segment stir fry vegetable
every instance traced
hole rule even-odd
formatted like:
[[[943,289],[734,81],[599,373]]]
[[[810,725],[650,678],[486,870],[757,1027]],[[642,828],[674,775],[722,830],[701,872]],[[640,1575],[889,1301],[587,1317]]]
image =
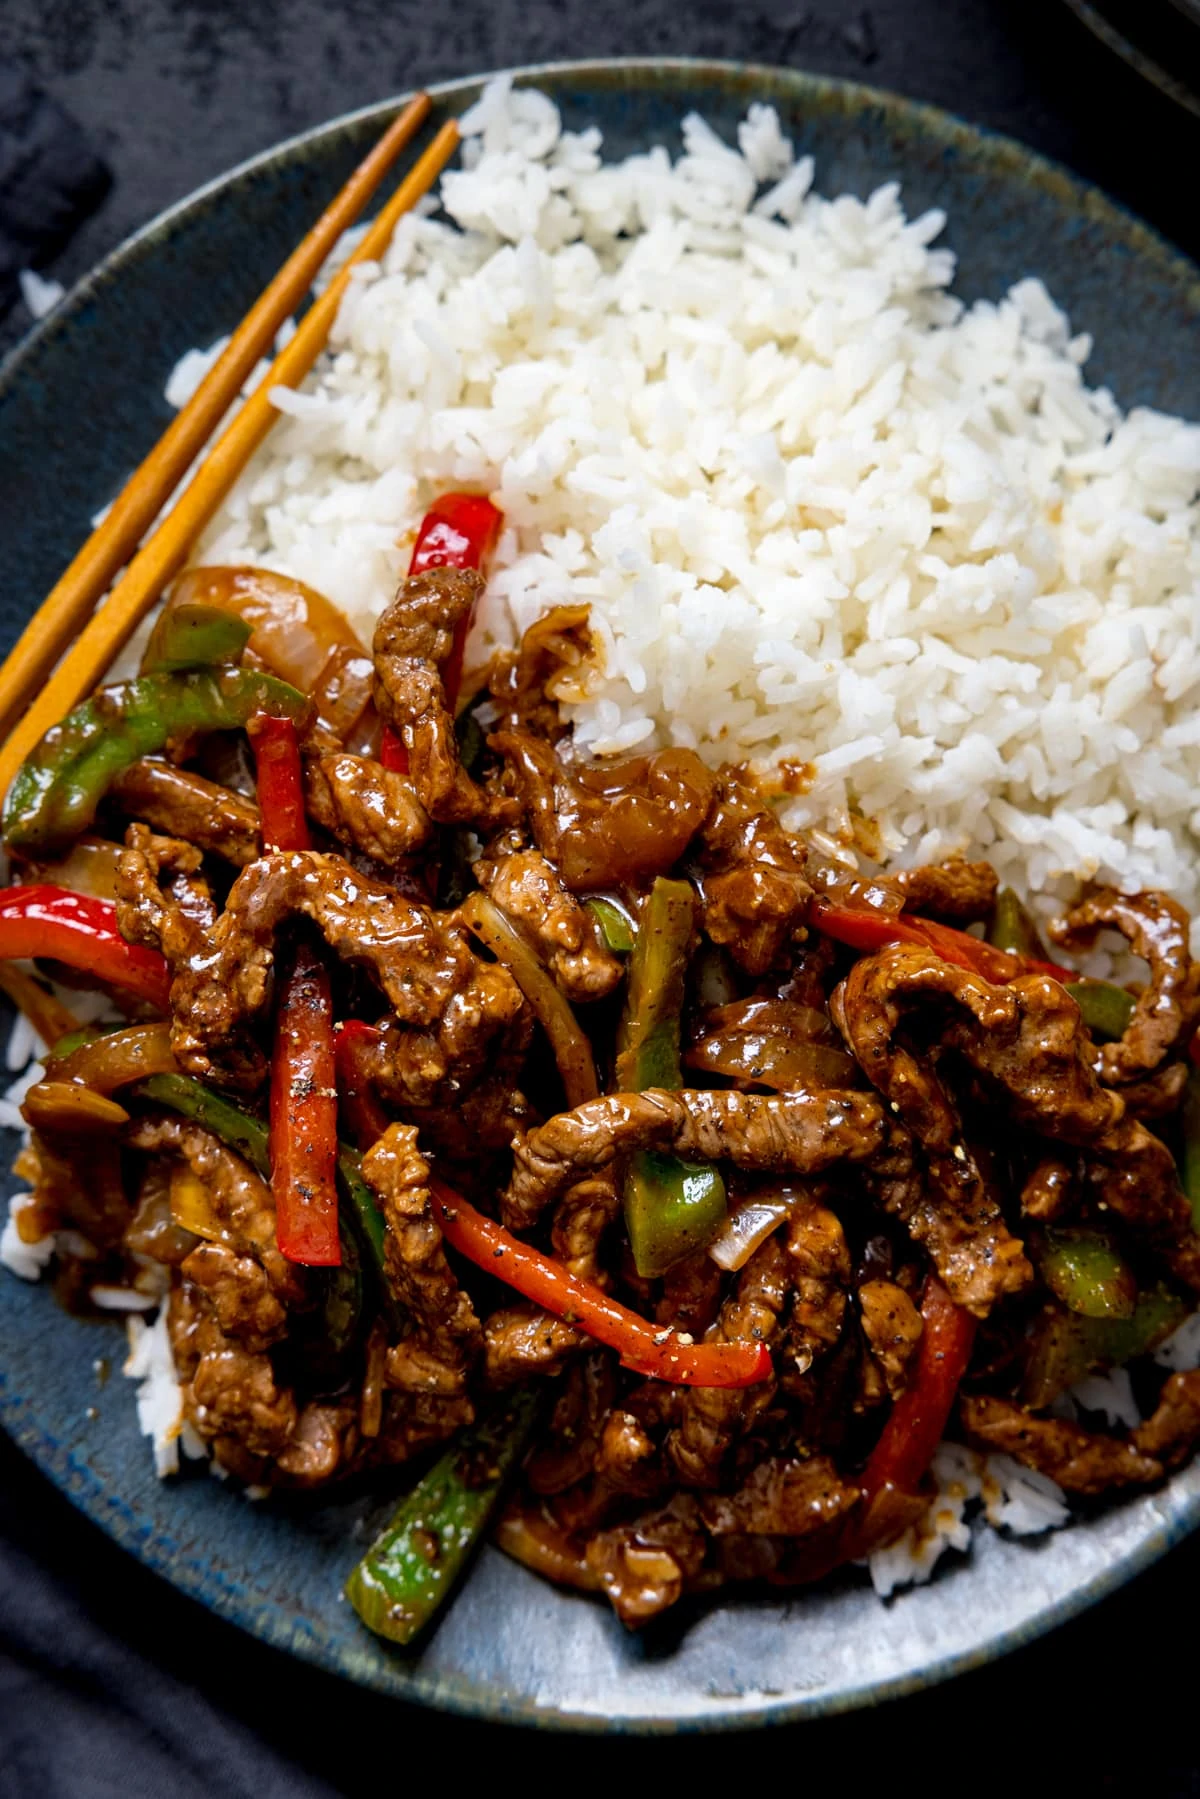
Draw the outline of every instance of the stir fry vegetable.
[[[513,1287],[547,1311],[575,1325],[597,1341],[617,1351],[624,1366],[641,1375],[687,1385],[732,1388],[755,1385],[770,1378],[773,1364],[765,1342],[695,1342],[671,1329],[657,1330],[646,1321],[480,1213],[436,1178],[430,1183],[434,1210],[446,1240],[463,1255]]]
[[[1131,1268],[1107,1235],[1093,1229],[1049,1229],[1037,1247],[1035,1258],[1039,1274],[1049,1289],[1070,1311],[1089,1318],[1132,1318],[1137,1300],[1137,1283]]]
[[[250,627],[247,649],[275,674],[309,696],[320,719],[346,741],[371,736],[369,718],[378,729],[371,698],[372,665],[366,650],[340,609],[318,591],[295,579],[263,568],[240,566],[203,566],[186,570],[178,579],[160,617],[165,631],[173,614],[187,607],[205,606],[231,617],[241,628]]]
[[[4,839],[11,848],[41,852],[62,845],[91,825],[101,800],[117,775],[138,759],[162,750],[169,741],[192,733],[244,727],[253,716],[264,711],[302,721],[309,709],[309,701],[293,687],[257,670],[226,667],[152,673],[99,690],[48,733],[22,766],[8,794],[4,814]]]
[[[861,1477],[861,1503],[854,1534],[860,1552],[893,1539],[914,1519],[911,1501],[917,1497],[944,1431],[970,1358],[977,1322],[971,1314],[953,1303],[941,1282],[931,1276],[926,1281],[921,1308],[923,1327],[914,1374],[892,1410]],[[916,1514],[925,1508],[922,1500]]]
[[[1046,973],[1063,982],[1071,979],[1070,971],[1045,959],[1009,954],[967,933],[937,922],[908,914],[892,915],[866,908],[849,908],[818,897],[811,903],[809,917],[815,927],[836,941],[868,953],[892,943],[905,942],[926,947],[951,964],[968,969],[995,984],[1005,984],[1020,975],[1036,972]]]
[[[646,900],[628,969],[626,1000],[617,1044],[616,1079],[620,1091],[681,1087],[680,1024],[687,964],[695,917],[695,892],[687,882],[657,879]],[[721,1231],[727,1217],[724,1184],[718,1169],[654,1152],[639,1152],[632,1160],[624,1183],[624,1212],[636,1269],[643,1278],[657,1278],[682,1258],[706,1246]]]
[[[167,1011],[170,981],[166,960],[155,950],[127,943],[117,928],[115,907],[106,902],[44,884],[9,888],[0,893],[0,959],[49,958],[120,989],[160,1011]]]
[[[271,1073],[271,1164],[279,1251],[290,1260],[312,1266],[337,1266],[341,1260],[337,1196],[337,1095],[334,1058],[332,994],[327,970],[306,942],[293,944],[280,982]],[[259,797],[264,845],[277,851],[309,848],[310,838],[304,808],[302,772],[295,726],[289,718],[257,715],[249,727],[258,765]]]
[[[165,607],[160,613],[141,664],[144,672],[168,671],[237,661],[250,638],[252,629],[249,623],[220,607],[196,601],[184,602]]]
[[[1066,990],[1078,1003],[1084,1021],[1094,1036],[1104,1040],[1116,1040],[1122,1037],[1130,1024],[1136,1005],[1135,997],[1124,989],[1105,981],[1089,980],[1065,982]]]
[[[346,1582],[345,1595],[364,1624],[376,1634],[398,1644],[409,1644],[425,1627],[446,1600],[487,1529],[504,1488],[532,1434],[540,1407],[540,1395],[528,1389],[519,1389],[495,1403],[488,1413],[465,1431],[404,1498],[390,1522]]]
[[[1092,1373],[1102,1372],[1152,1352],[1182,1323],[1190,1308],[1179,1294],[1162,1282],[1141,1291],[1129,1317],[1091,1316],[1052,1306],[1046,1306],[1032,1330],[1025,1365],[1021,1396],[1027,1405],[1039,1410],[1048,1406],[1060,1395]]]
[[[476,891],[467,897],[460,910],[465,923],[505,966],[509,969],[546,1033],[558,1066],[568,1104],[574,1106],[597,1096],[599,1089],[591,1046],[572,1009],[516,927],[486,895]]]
[[[466,493],[450,493],[440,497],[424,517],[411,553],[409,575],[417,575],[437,567],[482,570],[493,550],[503,524],[503,516],[485,496]],[[468,616],[456,627],[452,652],[442,670],[442,681],[449,708],[455,709],[461,685],[465,646],[472,620]],[[399,735],[389,727],[384,728],[379,757],[385,767],[400,773],[408,773],[408,752]]]

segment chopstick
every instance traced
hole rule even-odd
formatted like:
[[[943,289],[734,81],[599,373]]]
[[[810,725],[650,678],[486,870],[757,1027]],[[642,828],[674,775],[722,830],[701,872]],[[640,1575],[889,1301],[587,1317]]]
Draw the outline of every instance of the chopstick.
[[[427,94],[421,93],[398,115],[251,308],[209,373],[132,477],[35,614],[0,669],[0,739],[8,732],[32,688],[47,675],[147,530],[271,343],[280,325],[296,310],[341,234],[353,224],[395,160],[423,124],[432,106]]]
[[[278,416],[269,397],[271,389],[299,384],[323,347],[355,265],[381,257],[401,216],[428,191],[459,144],[455,122],[447,121],[379,214],[353,254],[300,321],[294,335],[200,465],[166,517],[150,537],[19,720],[0,751],[0,796],[6,793],[21,763],[49,728],[90,692],[177,570]]]

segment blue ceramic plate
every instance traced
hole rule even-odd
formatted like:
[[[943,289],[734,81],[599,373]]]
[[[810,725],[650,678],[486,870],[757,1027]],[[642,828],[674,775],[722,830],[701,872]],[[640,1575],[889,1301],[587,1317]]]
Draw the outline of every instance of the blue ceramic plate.
[[[93,1519],[176,1586],[260,1637],[363,1684],[456,1711],[579,1729],[657,1730],[745,1725],[844,1709],[924,1685],[981,1663],[1082,1610],[1157,1557],[1200,1521],[1200,1464],[1162,1490],[1031,1545],[985,1533],[968,1560],[951,1556],[934,1582],[882,1606],[860,1577],[782,1601],[729,1600],[648,1637],[630,1637],[600,1602],[558,1592],[489,1548],[419,1654],[395,1654],[362,1631],[339,1591],[386,1501],[251,1505],[203,1474],[158,1484],[125,1381],[96,1382],[94,1360],[123,1353],[116,1332],[65,1316],[46,1291],[0,1277],[0,1419],[41,1468]],[[1089,378],[1109,384],[1123,405],[1149,404],[1200,417],[1200,283],[1194,270],[1102,196],[1013,144],[906,101],[789,71],[703,63],[569,65],[526,72],[557,99],[571,127],[599,120],[611,153],[677,139],[682,114],[695,107],[728,137],[751,100],[772,100],[801,149],[816,154],[821,189],[866,194],[885,178],[901,179],[909,213],[937,204],[948,212],[961,296],[998,298],[1017,277],[1038,274],[1097,344]],[[90,517],[149,448],[167,420],[162,380],[180,353],[229,329],[381,129],[387,106],[347,117],[285,145],[199,192],[120,248],[20,349],[0,376],[0,631],[6,648],[87,531]],[[440,111],[461,112],[480,91],[474,81],[435,89]]]

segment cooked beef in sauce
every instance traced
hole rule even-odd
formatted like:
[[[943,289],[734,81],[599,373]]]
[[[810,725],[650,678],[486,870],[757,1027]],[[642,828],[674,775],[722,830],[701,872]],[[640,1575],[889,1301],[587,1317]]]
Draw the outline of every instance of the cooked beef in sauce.
[[[30,1102],[38,1130],[29,1160],[38,1227],[76,1230],[114,1281],[159,1271],[188,1422],[223,1468],[256,1485],[304,1489],[422,1459],[516,1387],[545,1392],[539,1424],[503,1506],[499,1542],[549,1579],[604,1595],[629,1626],[726,1583],[802,1584],[898,1535],[931,1492],[926,1459],[887,1517],[871,1501],[889,1422],[930,1377],[926,1334],[955,1319],[968,1351],[944,1406],[951,1438],[1013,1457],[1087,1500],[1156,1484],[1200,1441],[1200,1375],[1158,1373],[1158,1405],[1132,1433],[1069,1415],[1062,1396],[1083,1377],[1150,1353],[1200,1294],[1200,1244],[1176,1166],[1200,992],[1186,915],[1168,895],[1089,890],[1051,931],[1054,951],[985,959],[998,879],[985,861],[847,875],[786,830],[745,769],[713,768],[686,747],[592,761],[575,754],[559,708],[594,656],[585,607],[559,607],[495,662],[475,713],[484,741],[465,768],[448,666],[483,582],[472,570],[434,568],[404,581],[375,631],[373,707],[344,743],[323,719],[300,731],[310,848],[264,850],[257,804],[199,771],[194,743],[127,768],[105,799],[121,932],[163,956],[170,976],[169,1051],[177,1071],[266,1123],[274,1009],[297,943],[322,963],[338,1025],[341,1125],[380,1219],[377,1268],[305,1266],[280,1252],[272,1180],[200,1117],[179,1117],[137,1084],[73,1113],[52,1091]],[[639,1315],[660,1344],[765,1347],[766,1378],[724,1386],[655,1377],[599,1345],[583,1312],[557,1315],[524,1289],[503,1247],[488,1265],[445,1240],[455,1196],[606,1301]],[[1088,949],[1114,930],[1149,967],[1114,1037],[1093,1025],[1048,956]],[[675,906],[674,985],[649,973],[662,895]],[[663,1193],[685,1196],[699,1180],[706,1223],[672,1230]],[[631,1206],[648,1206],[650,1251],[637,1238]],[[352,1320],[331,1344],[338,1292]]]

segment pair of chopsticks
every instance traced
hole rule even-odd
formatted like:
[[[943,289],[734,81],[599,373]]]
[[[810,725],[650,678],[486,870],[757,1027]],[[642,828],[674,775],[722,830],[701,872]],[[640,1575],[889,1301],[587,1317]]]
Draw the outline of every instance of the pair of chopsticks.
[[[308,310],[258,386],[211,448],[169,512],[142,544],[141,540],[225,414],[283,323],[293,314],[338,238],[356,219],[397,157],[427,119],[432,102],[421,93],[398,116],[256,302],[193,397],[179,413],[35,614],[0,670],[0,787],[1,801],[21,764],[48,729],[89,693],[176,573],[278,415],[268,395],[274,387],[294,387],[305,377],[326,342],[354,265],[381,257],[401,216],[430,189],[460,141],[454,121],[445,123],[375,219],[351,257]],[[96,610],[113,577],[129,561],[103,606]]]

